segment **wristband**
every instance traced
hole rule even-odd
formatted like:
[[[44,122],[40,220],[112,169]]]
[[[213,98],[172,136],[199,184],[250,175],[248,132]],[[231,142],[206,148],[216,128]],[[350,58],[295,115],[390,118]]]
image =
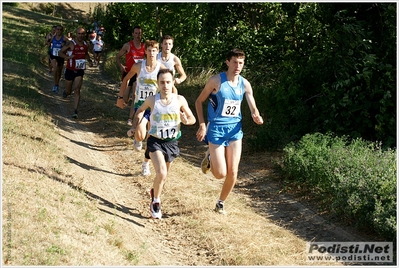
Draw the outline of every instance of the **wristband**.
[[[118,99],[122,99],[123,97],[124,96],[119,96],[118,94]]]

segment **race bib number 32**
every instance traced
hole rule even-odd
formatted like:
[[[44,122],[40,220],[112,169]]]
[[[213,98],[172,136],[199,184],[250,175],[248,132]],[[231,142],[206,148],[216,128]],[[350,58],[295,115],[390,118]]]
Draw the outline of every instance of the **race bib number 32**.
[[[240,111],[240,107],[241,101],[239,100],[225,100],[222,112],[222,116],[229,117],[235,117],[239,116]]]

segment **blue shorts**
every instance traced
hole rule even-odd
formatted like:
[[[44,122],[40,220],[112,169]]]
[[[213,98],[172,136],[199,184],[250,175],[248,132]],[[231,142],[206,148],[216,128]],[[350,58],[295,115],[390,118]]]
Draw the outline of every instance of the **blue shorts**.
[[[145,110],[144,115],[143,117],[147,119],[147,121],[150,121],[151,110],[150,109],[146,109],[148,110]],[[135,108],[135,114],[136,112],[138,108]]]
[[[236,123],[232,124],[224,124],[222,125],[214,124],[211,122],[208,126],[206,137],[207,140],[213,144],[219,145],[228,146],[230,141],[232,141],[239,140],[243,138],[242,126],[241,122]]]

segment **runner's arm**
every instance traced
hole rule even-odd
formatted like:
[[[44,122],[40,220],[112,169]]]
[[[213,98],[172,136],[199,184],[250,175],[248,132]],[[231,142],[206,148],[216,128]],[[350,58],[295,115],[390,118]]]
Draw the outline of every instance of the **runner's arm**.
[[[58,56],[67,60],[68,60],[74,57],[74,55],[69,56],[69,54],[67,57],[66,52],[69,49],[73,50],[74,47],[72,42],[70,42],[68,43],[61,48],[58,53]]]
[[[120,59],[123,55],[127,53],[129,49],[129,44],[127,43],[126,42],[116,56],[116,62],[122,73],[126,71],[126,66],[122,65]]]
[[[175,63],[175,67],[180,76],[178,77],[180,78],[176,78],[175,81],[176,84],[179,84],[185,81],[187,77],[187,76],[181,63],[181,60],[177,57],[175,55],[174,59]]]
[[[145,110],[149,108],[152,110],[155,102],[155,97],[154,95],[152,96],[147,97],[140,107],[136,110],[134,117],[132,121],[132,126],[130,130],[133,132],[134,132],[136,128],[138,123],[143,117]]]
[[[215,75],[210,78],[207,82],[204,88],[198,97],[195,102],[196,111],[198,119],[199,127],[199,128],[196,134],[198,141],[203,141],[205,137],[206,133],[206,127],[203,110],[203,104],[208,98],[210,94],[214,91],[218,90],[220,86],[220,77],[219,75]]]
[[[251,114],[253,121],[257,124],[263,124],[263,119],[258,110],[256,104],[253,94],[252,86],[251,85],[248,80],[245,79],[244,82],[245,91],[245,95]]]
[[[181,109],[180,116],[181,122],[185,125],[192,125],[196,123],[196,119],[191,110],[189,107],[187,100],[182,96],[180,95],[178,95],[179,102],[181,103]]]
[[[123,99],[124,93],[127,87],[128,83],[129,80],[136,74],[138,74],[141,67],[141,62],[137,62],[139,63],[135,63],[127,74],[124,78],[121,84],[119,94],[118,92],[117,106],[122,109],[127,106],[127,105]]]

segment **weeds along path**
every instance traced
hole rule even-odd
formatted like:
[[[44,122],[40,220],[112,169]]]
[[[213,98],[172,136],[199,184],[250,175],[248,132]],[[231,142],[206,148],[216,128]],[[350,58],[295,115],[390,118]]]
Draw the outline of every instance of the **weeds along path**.
[[[53,119],[59,130],[59,145],[64,151],[65,157],[70,163],[66,175],[73,184],[84,192],[89,199],[94,200],[104,217],[112,219],[115,223],[114,232],[118,233],[124,242],[120,250],[131,249],[139,255],[132,264],[139,265],[244,265],[309,265],[304,257],[305,242],[310,240],[321,241],[360,241],[364,239],[329,222],[309,208],[280,192],[280,188],[270,178],[272,174],[271,162],[273,155],[267,153],[259,155],[244,152],[241,165],[238,183],[230,199],[231,215],[222,218],[212,211],[222,183],[200,172],[199,165],[206,147],[195,140],[196,126],[190,127],[183,126],[183,137],[180,142],[181,156],[174,163],[163,194],[164,217],[161,221],[149,219],[149,193],[155,171],[151,166],[152,175],[146,178],[141,175],[141,165],[143,153],[134,153],[131,140],[124,134],[128,130],[123,117],[120,129],[109,129],[106,119],[94,109],[94,100],[87,99],[87,90],[95,90],[107,97],[108,101],[104,105],[114,105],[119,84],[104,78],[98,68],[89,68],[85,74],[78,120],[72,119],[73,96],[63,99],[64,81],[61,81],[60,93],[56,95],[51,92],[52,82],[50,77],[42,89],[44,100],[53,114]],[[247,248],[240,248],[240,241],[244,241],[253,235],[260,245],[253,247],[266,252],[270,244],[286,251],[281,254],[290,256],[289,260],[279,261],[259,252],[253,260],[235,260],[232,256],[242,254]],[[284,248],[289,241],[294,245],[291,249]],[[251,218],[254,226],[249,225],[246,217]],[[234,230],[222,232],[217,228],[224,228]],[[127,265],[123,262],[107,265]],[[270,235],[265,229],[275,230]],[[231,237],[223,237],[232,231]],[[276,234],[276,229],[283,234]]]

